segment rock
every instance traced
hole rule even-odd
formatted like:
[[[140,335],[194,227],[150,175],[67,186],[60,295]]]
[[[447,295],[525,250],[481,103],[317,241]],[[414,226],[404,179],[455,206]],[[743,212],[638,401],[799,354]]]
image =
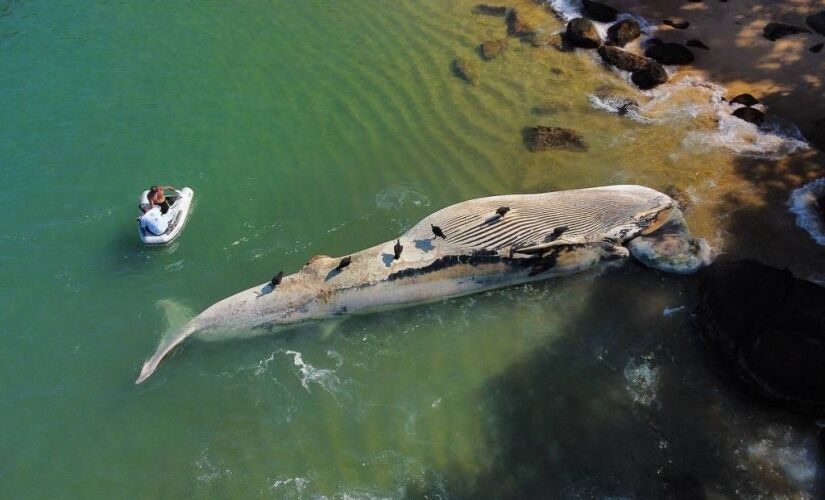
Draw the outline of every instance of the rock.
[[[655,87],[668,81],[668,75],[662,66],[658,63],[654,62],[650,62],[646,67],[632,73],[631,79],[636,86],[643,90],[647,90]]]
[[[480,48],[483,59],[490,60],[497,57],[507,50],[508,46],[508,41],[505,39],[496,40],[486,41],[481,44]]]
[[[606,23],[615,21],[618,13],[617,10],[605,4],[589,0],[582,0],[585,15],[593,20]]]
[[[730,104],[740,104],[746,106],[753,106],[759,104],[759,100],[758,100],[749,93],[744,93],[738,95],[729,101]]]
[[[575,18],[568,23],[566,31],[566,38],[569,43],[576,47],[589,48],[595,48],[601,46],[601,39],[594,25],[589,20],[582,18]]]
[[[738,118],[756,125],[759,126],[764,122],[764,114],[763,112],[751,107],[740,107],[733,111],[732,115]]]
[[[696,317],[700,333],[718,353],[728,369],[750,389],[772,401],[794,408],[825,409],[825,370],[822,365],[825,358],[825,288],[808,281],[795,278],[789,271],[776,269],[751,260],[743,260],[726,263],[717,263],[707,268],[702,274]]]
[[[655,45],[649,48],[645,52],[645,56],[652,58],[661,64],[670,65],[683,65],[692,63],[695,57],[691,51],[681,44],[668,42]]]
[[[806,18],[806,22],[813,30],[821,35],[825,35],[825,10],[820,11],[820,12],[810,15]]]
[[[705,50],[710,50],[710,48],[705,44],[699,40],[695,39],[691,39],[686,42],[686,46],[690,47],[699,48]]]
[[[693,202],[690,196],[682,189],[673,185],[668,185],[662,192],[667,195],[675,201],[676,201],[679,209],[684,213],[692,207]]]
[[[770,41],[775,41],[786,36],[803,33],[810,33],[810,30],[792,25],[781,23],[777,23],[771,22],[763,28],[763,36]]]
[[[477,4],[473,9],[473,13],[478,14],[485,15],[502,17],[506,16],[509,7],[503,6],[497,6],[485,4]]]
[[[648,59],[631,53],[612,46],[603,46],[598,48],[598,53],[604,62],[625,71],[637,71],[642,69],[650,63]]]
[[[818,53],[822,51],[825,46],[825,43],[821,42],[814,45],[809,48],[809,51],[813,53]]]
[[[562,148],[582,151],[586,148],[579,134],[572,130],[559,127],[536,126],[525,129],[525,138],[529,149],[534,152],[551,149]]]
[[[814,122],[815,127],[813,131],[807,134],[807,139],[816,147],[822,151],[825,151],[825,117]],[[825,208],[825,204],[820,203],[820,207]]]
[[[507,34],[511,36],[520,37],[532,34],[536,31],[536,27],[532,24],[514,8],[507,13]]]
[[[641,28],[638,22],[633,19],[625,19],[610,26],[608,30],[608,38],[613,44],[621,47],[641,36]]]
[[[691,25],[688,21],[680,19],[674,20],[668,19],[662,20],[662,24],[673,27],[673,28],[682,30],[686,29]]]
[[[477,81],[479,76],[479,69],[476,63],[467,59],[458,57],[453,61],[453,68],[457,76],[469,83],[474,85]]]

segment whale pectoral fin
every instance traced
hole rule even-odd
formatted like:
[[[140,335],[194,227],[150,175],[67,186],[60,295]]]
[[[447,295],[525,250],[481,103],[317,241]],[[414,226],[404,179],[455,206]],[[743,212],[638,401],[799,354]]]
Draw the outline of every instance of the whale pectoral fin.
[[[341,326],[348,318],[348,316],[342,316],[338,317],[329,319],[320,322],[319,327],[321,331],[320,340],[326,340],[338,331]]]
[[[161,343],[154,354],[144,363],[140,374],[135,383],[140,384],[152,375],[166,355],[172,351],[188,337],[194,333],[196,328],[189,324],[179,333],[166,341]]]

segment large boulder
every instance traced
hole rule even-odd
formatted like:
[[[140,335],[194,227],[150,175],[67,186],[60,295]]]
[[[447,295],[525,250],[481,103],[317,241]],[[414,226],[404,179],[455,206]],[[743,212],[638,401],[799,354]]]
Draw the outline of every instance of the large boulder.
[[[586,147],[579,134],[573,130],[559,127],[535,126],[525,129],[525,140],[529,149],[534,152],[561,148],[579,151],[585,150]]]
[[[806,18],[806,23],[816,32],[822,35],[825,35],[825,10],[820,11],[820,12],[810,15]]]
[[[736,96],[730,100],[730,104],[740,104],[746,106],[753,106],[759,104],[759,100],[755,98],[755,97],[748,93],[743,93]]]
[[[694,60],[694,54],[686,47],[677,43],[661,43],[648,48],[645,52],[646,56],[651,58],[664,65],[683,65],[692,63]]]
[[[574,46],[584,48],[598,48],[601,44],[601,39],[594,25],[589,20],[582,18],[575,18],[568,23],[566,31],[566,38],[569,43]]]
[[[808,281],[795,278],[789,271],[773,268],[755,261],[745,260],[711,265],[704,272],[695,316],[701,333],[721,356],[727,368],[750,388],[773,401],[799,408],[825,410],[825,288]]]
[[[608,28],[608,38],[611,44],[622,47],[628,43],[638,38],[641,34],[641,27],[637,21],[631,18],[617,22]]]
[[[507,50],[508,46],[508,42],[507,39],[501,39],[499,40],[494,40],[486,41],[481,44],[480,49],[483,58],[487,60],[493,59],[497,57]]]
[[[583,6],[585,15],[593,20],[606,23],[615,21],[618,13],[617,10],[605,4],[589,0],[583,0]]]
[[[732,115],[738,118],[751,123],[759,127],[764,121],[764,113],[756,108],[746,106],[735,109],[732,113]]]
[[[631,72],[641,70],[651,62],[647,59],[612,46],[603,46],[598,48],[598,53],[604,62],[623,70]]]
[[[643,90],[651,89],[668,81],[668,75],[662,66],[658,62],[652,61],[642,69],[632,72],[631,79],[636,86]]]
[[[775,41],[781,38],[791,35],[803,33],[810,33],[810,30],[800,27],[788,24],[771,22],[763,28],[763,36],[770,41]]]

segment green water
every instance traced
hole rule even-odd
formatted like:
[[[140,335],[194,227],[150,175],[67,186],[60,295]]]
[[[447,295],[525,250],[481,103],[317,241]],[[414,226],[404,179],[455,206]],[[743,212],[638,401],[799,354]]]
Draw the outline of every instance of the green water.
[[[659,188],[679,182],[704,202],[687,217],[697,234],[720,238],[718,185],[731,184],[733,156],[723,149],[683,147],[684,131],[704,126],[690,120],[650,126],[592,109],[587,93],[629,90],[620,79],[596,66],[587,54],[569,54],[513,42],[505,57],[483,64],[481,79],[474,87],[455,77],[449,66],[456,55],[476,60],[479,41],[505,36],[502,19],[471,15],[472,2],[414,1],[85,2],[0,1],[0,204],[4,218],[0,242],[0,498],[363,497],[657,496],[675,488],[699,488],[724,495],[811,494],[819,461],[811,431],[786,417],[771,415],[722,383],[689,328],[685,309],[664,318],[663,308],[685,306],[694,290],[690,281],[633,266],[543,283],[239,341],[187,343],[143,386],[133,385],[140,367],[164,335],[216,300],[300,266],[313,254],[341,255],[390,239],[437,208],[471,197],[632,182]],[[140,246],[134,223],[138,193],[154,182],[194,188],[195,208],[182,236],[166,249]],[[535,123],[576,127],[583,132],[589,151],[530,154],[523,145],[521,129]],[[535,105],[556,109],[549,117],[530,114]],[[548,14],[543,25],[552,31],[562,25]]]

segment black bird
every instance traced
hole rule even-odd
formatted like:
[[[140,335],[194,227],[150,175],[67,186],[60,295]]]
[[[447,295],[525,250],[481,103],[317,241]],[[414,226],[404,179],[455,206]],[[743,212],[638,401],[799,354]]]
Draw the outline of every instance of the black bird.
[[[351,256],[346,256],[348,257],[345,257],[341,260],[336,268],[336,270],[340,271],[342,270],[351,264]]]
[[[504,206],[497,208],[496,212],[500,217],[504,217],[506,213],[510,211],[510,207]]]
[[[446,239],[446,237],[440,227],[431,224],[432,231],[436,238],[441,237],[442,239]]]
[[[271,288],[273,288],[273,289],[278,286],[281,282],[284,275],[283,271],[280,271],[271,279],[270,284]]]
[[[545,242],[550,242],[555,240],[559,238],[563,233],[570,228],[567,226],[560,226],[553,229],[552,233],[545,238]]]
[[[404,247],[400,244],[400,238],[396,243],[393,248],[394,250],[394,260],[398,260],[400,257]]]

